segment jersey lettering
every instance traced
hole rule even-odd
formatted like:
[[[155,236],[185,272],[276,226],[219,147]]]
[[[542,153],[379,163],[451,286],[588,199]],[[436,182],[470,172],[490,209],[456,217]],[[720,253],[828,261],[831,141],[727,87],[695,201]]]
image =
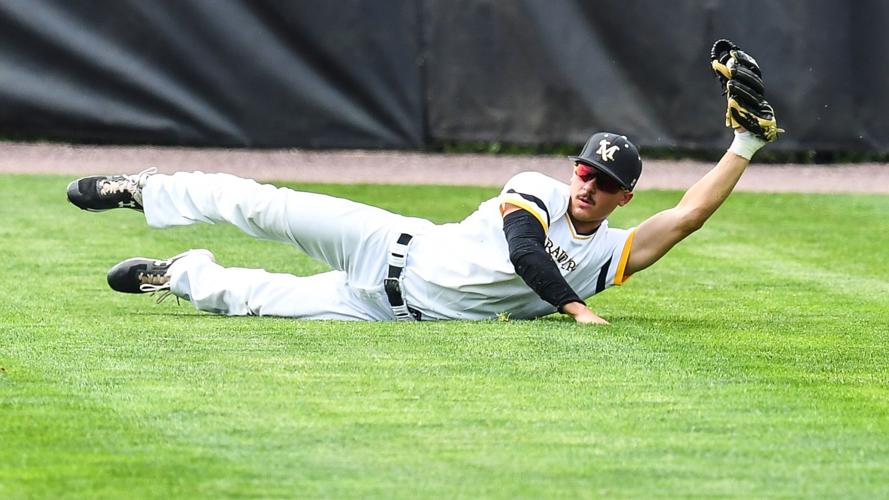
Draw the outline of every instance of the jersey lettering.
[[[576,269],[577,265],[573,258],[566,252],[557,245],[548,237],[544,246],[546,251],[553,259],[558,266],[565,271],[570,272]]]

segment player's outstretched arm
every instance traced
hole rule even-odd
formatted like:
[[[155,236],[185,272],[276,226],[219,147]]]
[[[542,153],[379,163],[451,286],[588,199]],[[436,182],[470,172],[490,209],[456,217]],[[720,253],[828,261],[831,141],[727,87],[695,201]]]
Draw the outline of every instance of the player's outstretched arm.
[[[776,140],[782,129],[778,128],[773,108],[765,98],[765,90],[760,69],[756,61],[728,40],[717,40],[711,50],[711,66],[721,83],[727,100],[725,124],[735,130],[735,138],[731,146],[715,167],[689,189],[676,207],[659,213],[640,224],[637,229],[624,274],[629,276],[652,265],[684,238],[701,228],[704,224],[729,196],[757,150],[769,142]]]
[[[683,239],[702,227],[729,195],[749,164],[749,159],[728,150],[717,165],[687,191],[676,207],[661,212],[651,217],[638,226],[626,267],[626,275],[631,275],[652,265]]]

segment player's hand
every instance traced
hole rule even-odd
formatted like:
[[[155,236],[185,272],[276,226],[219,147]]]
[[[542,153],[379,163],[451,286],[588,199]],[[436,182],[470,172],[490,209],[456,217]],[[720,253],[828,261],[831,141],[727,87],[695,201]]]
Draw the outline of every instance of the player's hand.
[[[562,312],[573,317],[576,322],[584,324],[609,324],[608,322],[591,311],[585,304],[578,302],[572,302],[563,306],[562,307]]]
[[[711,67],[722,85],[724,94],[727,98],[727,105],[725,121],[727,127],[735,129],[744,128],[766,142],[771,142],[777,139],[779,133],[785,131],[777,126],[774,110],[765,98],[765,91],[761,71],[755,59],[744,52],[730,40],[721,39],[716,41],[711,49]]]

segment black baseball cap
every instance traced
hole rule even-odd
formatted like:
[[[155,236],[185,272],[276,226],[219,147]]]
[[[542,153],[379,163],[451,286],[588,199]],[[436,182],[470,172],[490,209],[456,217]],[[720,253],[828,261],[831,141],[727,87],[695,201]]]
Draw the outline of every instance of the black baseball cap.
[[[579,155],[568,157],[574,162],[591,166],[603,172],[618,182],[621,186],[629,191],[633,190],[642,172],[642,162],[637,148],[625,136],[609,132],[599,132],[590,136]]]

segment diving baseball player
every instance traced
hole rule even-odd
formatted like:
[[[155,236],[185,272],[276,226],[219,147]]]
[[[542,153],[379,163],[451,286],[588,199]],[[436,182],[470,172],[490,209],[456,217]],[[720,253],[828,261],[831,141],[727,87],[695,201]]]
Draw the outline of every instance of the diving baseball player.
[[[660,212],[631,229],[610,228],[606,217],[631,201],[643,166],[637,148],[623,135],[605,132],[592,135],[576,158],[568,184],[532,171],[519,174],[508,181],[498,196],[481,204],[476,211],[459,223],[440,225],[342,199],[266,185],[225,174],[185,173],[162,175],[150,170],[137,175],[96,176],[79,179],[68,185],[68,199],[83,210],[98,211],[125,207],[143,211],[148,225],[161,228],[198,223],[230,223],[253,237],[288,242],[333,268],[329,272],[307,277],[220,266],[208,250],[191,250],[163,261],[136,257],[117,264],[107,273],[110,287],[123,293],[165,292],[190,301],[199,310],[228,315],[268,315],[309,319],[398,320],[490,319],[502,314],[519,319],[533,318],[559,311],[582,323],[606,323],[586,306],[585,300],[651,266],[681,240],[701,227],[727,198],[758,148],[776,139],[779,131],[772,108],[766,100],[758,63],[727,40],[719,40],[711,50],[711,64],[727,96],[726,124],[735,130],[735,139],[718,164],[688,190],[676,207]]]

